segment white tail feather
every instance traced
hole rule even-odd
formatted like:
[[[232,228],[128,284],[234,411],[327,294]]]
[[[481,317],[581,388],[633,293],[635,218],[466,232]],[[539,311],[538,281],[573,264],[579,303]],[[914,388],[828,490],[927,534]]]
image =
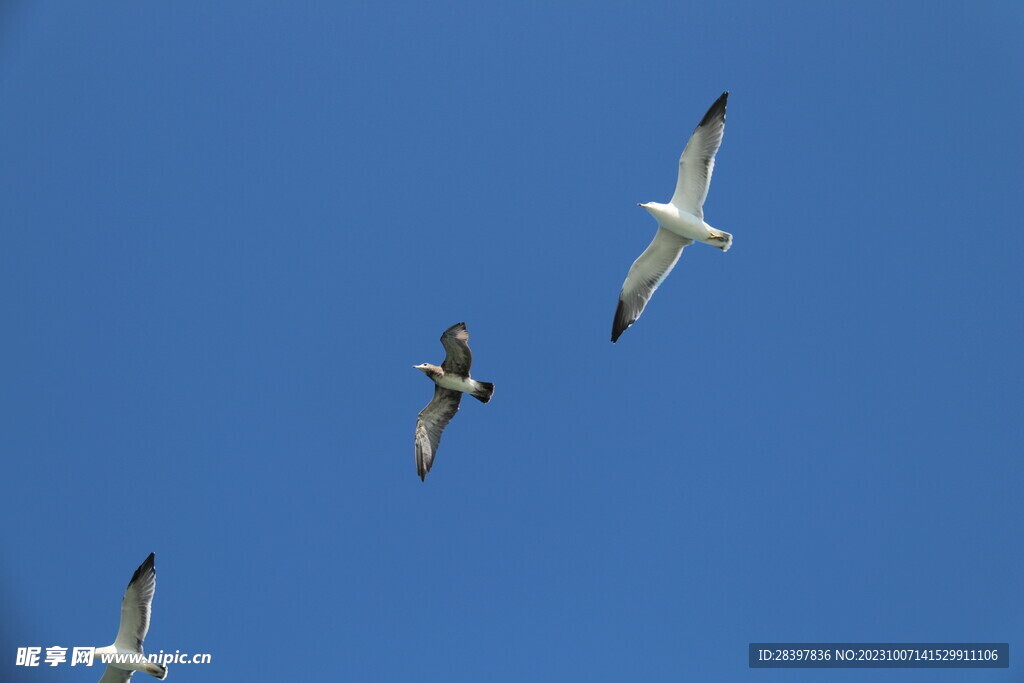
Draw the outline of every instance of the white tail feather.
[[[700,241],[720,249],[724,252],[728,251],[732,244],[733,238],[732,234],[721,230],[711,229],[711,236]]]

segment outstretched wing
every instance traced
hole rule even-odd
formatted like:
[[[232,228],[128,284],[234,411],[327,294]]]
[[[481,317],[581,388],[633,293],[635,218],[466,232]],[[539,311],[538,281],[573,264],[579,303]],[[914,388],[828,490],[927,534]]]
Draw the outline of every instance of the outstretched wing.
[[[675,192],[670,202],[678,208],[703,219],[702,207],[707,195],[715,161],[715,156],[723,139],[728,92],[724,92],[708,110],[691,136],[680,158],[677,184]]]
[[[155,554],[151,553],[135,572],[122,599],[120,627],[114,645],[119,649],[143,653],[142,644],[150,626],[151,606],[155,590]]]
[[[442,335],[440,340],[446,351],[446,357],[441,367],[447,373],[452,373],[463,376],[468,376],[472,362],[472,354],[468,344],[469,334],[464,322],[460,322],[447,329]]]
[[[415,456],[418,474],[423,481],[432,465],[443,431],[458,410],[461,399],[461,392],[445,389],[436,385],[433,398],[418,415],[415,433]]]
[[[98,683],[125,683],[130,680],[134,672],[117,668],[111,665],[107,665],[106,669]]]
[[[681,237],[660,226],[654,238],[646,250],[635,260],[630,269],[621,291],[613,323],[611,341],[615,342],[623,332],[639,318],[654,292],[671,271],[677,262],[684,247],[692,243],[692,240]]]

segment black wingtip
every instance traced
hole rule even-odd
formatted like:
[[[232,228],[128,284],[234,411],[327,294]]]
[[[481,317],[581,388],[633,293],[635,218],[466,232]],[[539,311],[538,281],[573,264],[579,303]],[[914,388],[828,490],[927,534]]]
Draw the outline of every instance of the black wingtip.
[[[613,325],[611,337],[611,342],[614,344],[624,331],[630,326],[631,322],[627,322],[625,318],[623,301],[620,299],[617,306],[613,322]]]
[[[442,334],[440,339],[443,341],[446,336],[455,336],[462,332],[467,330],[465,322],[458,322],[446,329]]]
[[[724,119],[726,107],[729,91],[725,91],[719,97],[710,107],[700,122],[699,126],[702,126],[713,121],[720,119]]]
[[[151,552],[144,562],[137,568],[128,584],[129,586],[139,578],[145,574],[151,572],[155,573],[155,553]]]

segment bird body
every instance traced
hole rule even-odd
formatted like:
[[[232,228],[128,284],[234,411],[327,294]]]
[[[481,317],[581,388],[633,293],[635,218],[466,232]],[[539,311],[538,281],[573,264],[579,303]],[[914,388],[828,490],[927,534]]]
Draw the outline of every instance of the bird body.
[[[702,218],[694,215],[672,204],[662,204],[654,202],[639,205],[646,209],[658,222],[659,226],[663,227],[680,237],[694,241],[702,242],[726,251],[730,248],[732,235],[716,229],[707,224]]]
[[[167,667],[146,660],[132,663],[127,657],[124,662],[107,664],[107,668],[98,683],[121,683],[130,679],[135,671],[141,671],[161,680],[165,679],[167,675]],[[94,649],[94,661],[102,661],[102,656],[116,654],[127,655],[144,654],[130,648],[120,648],[116,645],[113,645]]]
[[[456,375],[443,374],[439,377],[434,378],[435,383],[439,386],[446,389],[470,394],[482,402],[488,403],[493,393],[493,384],[479,382],[470,378]]]
[[[469,376],[473,358],[468,344],[469,334],[464,323],[457,323],[443,333],[440,340],[446,351],[446,358],[441,366],[424,363],[413,367],[421,371],[435,383],[435,392],[431,401],[418,415],[414,439],[417,473],[423,481],[432,464],[443,431],[459,408],[463,392],[469,394],[483,403],[489,402],[494,392],[493,383],[475,381]]]
[[[728,91],[713,103],[691,136],[679,160],[676,190],[668,204],[653,202],[638,205],[647,210],[658,222],[658,229],[650,245],[633,263],[623,284],[613,322],[611,341],[616,342],[621,334],[639,319],[653,294],[675,266],[684,248],[696,241],[711,245],[725,252],[732,246],[732,235],[712,227],[703,220],[703,204],[707,194],[715,162],[715,157],[723,138]]]

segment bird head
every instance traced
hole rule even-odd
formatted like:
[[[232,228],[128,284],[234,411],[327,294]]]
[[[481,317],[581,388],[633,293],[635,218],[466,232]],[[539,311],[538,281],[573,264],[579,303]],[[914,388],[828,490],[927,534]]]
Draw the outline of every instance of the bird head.
[[[638,206],[645,209],[649,213],[657,218],[659,214],[663,213],[668,207],[667,205],[656,202],[639,203]]]

